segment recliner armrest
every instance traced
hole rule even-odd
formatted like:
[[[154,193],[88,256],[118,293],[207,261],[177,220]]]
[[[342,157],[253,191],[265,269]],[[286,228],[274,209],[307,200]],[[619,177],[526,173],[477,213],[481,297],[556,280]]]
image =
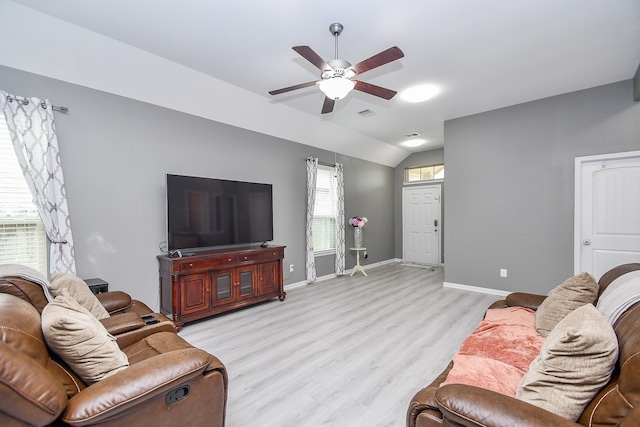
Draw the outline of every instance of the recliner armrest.
[[[121,291],[110,291],[95,295],[103,306],[110,315],[117,312],[124,310],[128,308],[132,305],[132,300],[129,294]]]
[[[550,412],[520,400],[498,393],[477,387],[459,384],[452,384],[441,387],[436,393],[436,401],[440,410],[446,419],[451,420],[453,424],[471,427],[483,426],[488,427],[509,427],[513,426],[524,427],[580,427],[580,425]]]
[[[195,348],[186,348],[155,356],[137,363],[86,388],[71,398],[62,416],[62,420],[68,424],[77,426],[97,424],[115,418],[126,412],[135,411],[136,406],[155,398],[165,399],[167,393],[175,387],[201,377],[212,361],[213,357],[205,351]]]
[[[508,306],[518,306],[527,308],[535,310],[539,307],[546,298],[546,296],[527,293],[517,292],[511,294],[506,297],[506,302]]]
[[[100,321],[111,335],[117,335],[134,330],[144,327],[146,324],[144,320],[136,313],[124,313],[102,319]]]

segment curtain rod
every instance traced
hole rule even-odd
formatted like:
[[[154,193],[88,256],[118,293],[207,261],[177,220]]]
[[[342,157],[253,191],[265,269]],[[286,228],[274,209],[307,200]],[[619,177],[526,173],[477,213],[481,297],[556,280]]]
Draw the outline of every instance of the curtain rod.
[[[318,160],[318,164],[321,165],[329,167],[335,167],[335,164],[330,163]],[[311,157],[308,158],[304,160],[306,161],[307,159],[311,159],[311,158]]]
[[[22,102],[24,106],[30,103],[29,99],[25,98],[15,97],[10,96],[6,98],[10,101],[10,102],[16,100],[14,101]],[[64,113],[69,112],[69,111],[68,107],[52,105],[52,109],[55,111],[66,112]],[[46,105],[44,101],[40,104],[42,108],[46,108]]]

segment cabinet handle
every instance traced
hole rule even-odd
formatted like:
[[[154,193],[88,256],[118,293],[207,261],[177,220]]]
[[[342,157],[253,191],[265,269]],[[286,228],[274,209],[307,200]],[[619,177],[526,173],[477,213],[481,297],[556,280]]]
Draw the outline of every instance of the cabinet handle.
[[[244,256],[244,259],[246,260],[249,258],[246,256]]]
[[[192,268],[193,266],[193,264],[191,263],[189,263],[189,267]]]
[[[229,257],[228,262],[231,262],[233,260],[230,258]]]

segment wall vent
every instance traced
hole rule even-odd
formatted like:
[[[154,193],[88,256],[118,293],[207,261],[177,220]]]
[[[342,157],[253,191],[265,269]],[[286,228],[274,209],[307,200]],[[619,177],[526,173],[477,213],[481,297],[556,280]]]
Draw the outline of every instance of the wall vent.
[[[377,114],[374,111],[367,109],[360,111],[357,113],[363,117],[367,117],[372,116]]]

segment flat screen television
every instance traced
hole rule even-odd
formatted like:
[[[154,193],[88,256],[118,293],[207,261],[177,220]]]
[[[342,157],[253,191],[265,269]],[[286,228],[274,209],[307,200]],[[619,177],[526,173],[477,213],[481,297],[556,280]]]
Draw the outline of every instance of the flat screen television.
[[[222,246],[243,245],[273,241],[273,219],[272,184],[266,184],[167,174],[166,188],[167,196],[168,251],[188,249],[201,249]]]

